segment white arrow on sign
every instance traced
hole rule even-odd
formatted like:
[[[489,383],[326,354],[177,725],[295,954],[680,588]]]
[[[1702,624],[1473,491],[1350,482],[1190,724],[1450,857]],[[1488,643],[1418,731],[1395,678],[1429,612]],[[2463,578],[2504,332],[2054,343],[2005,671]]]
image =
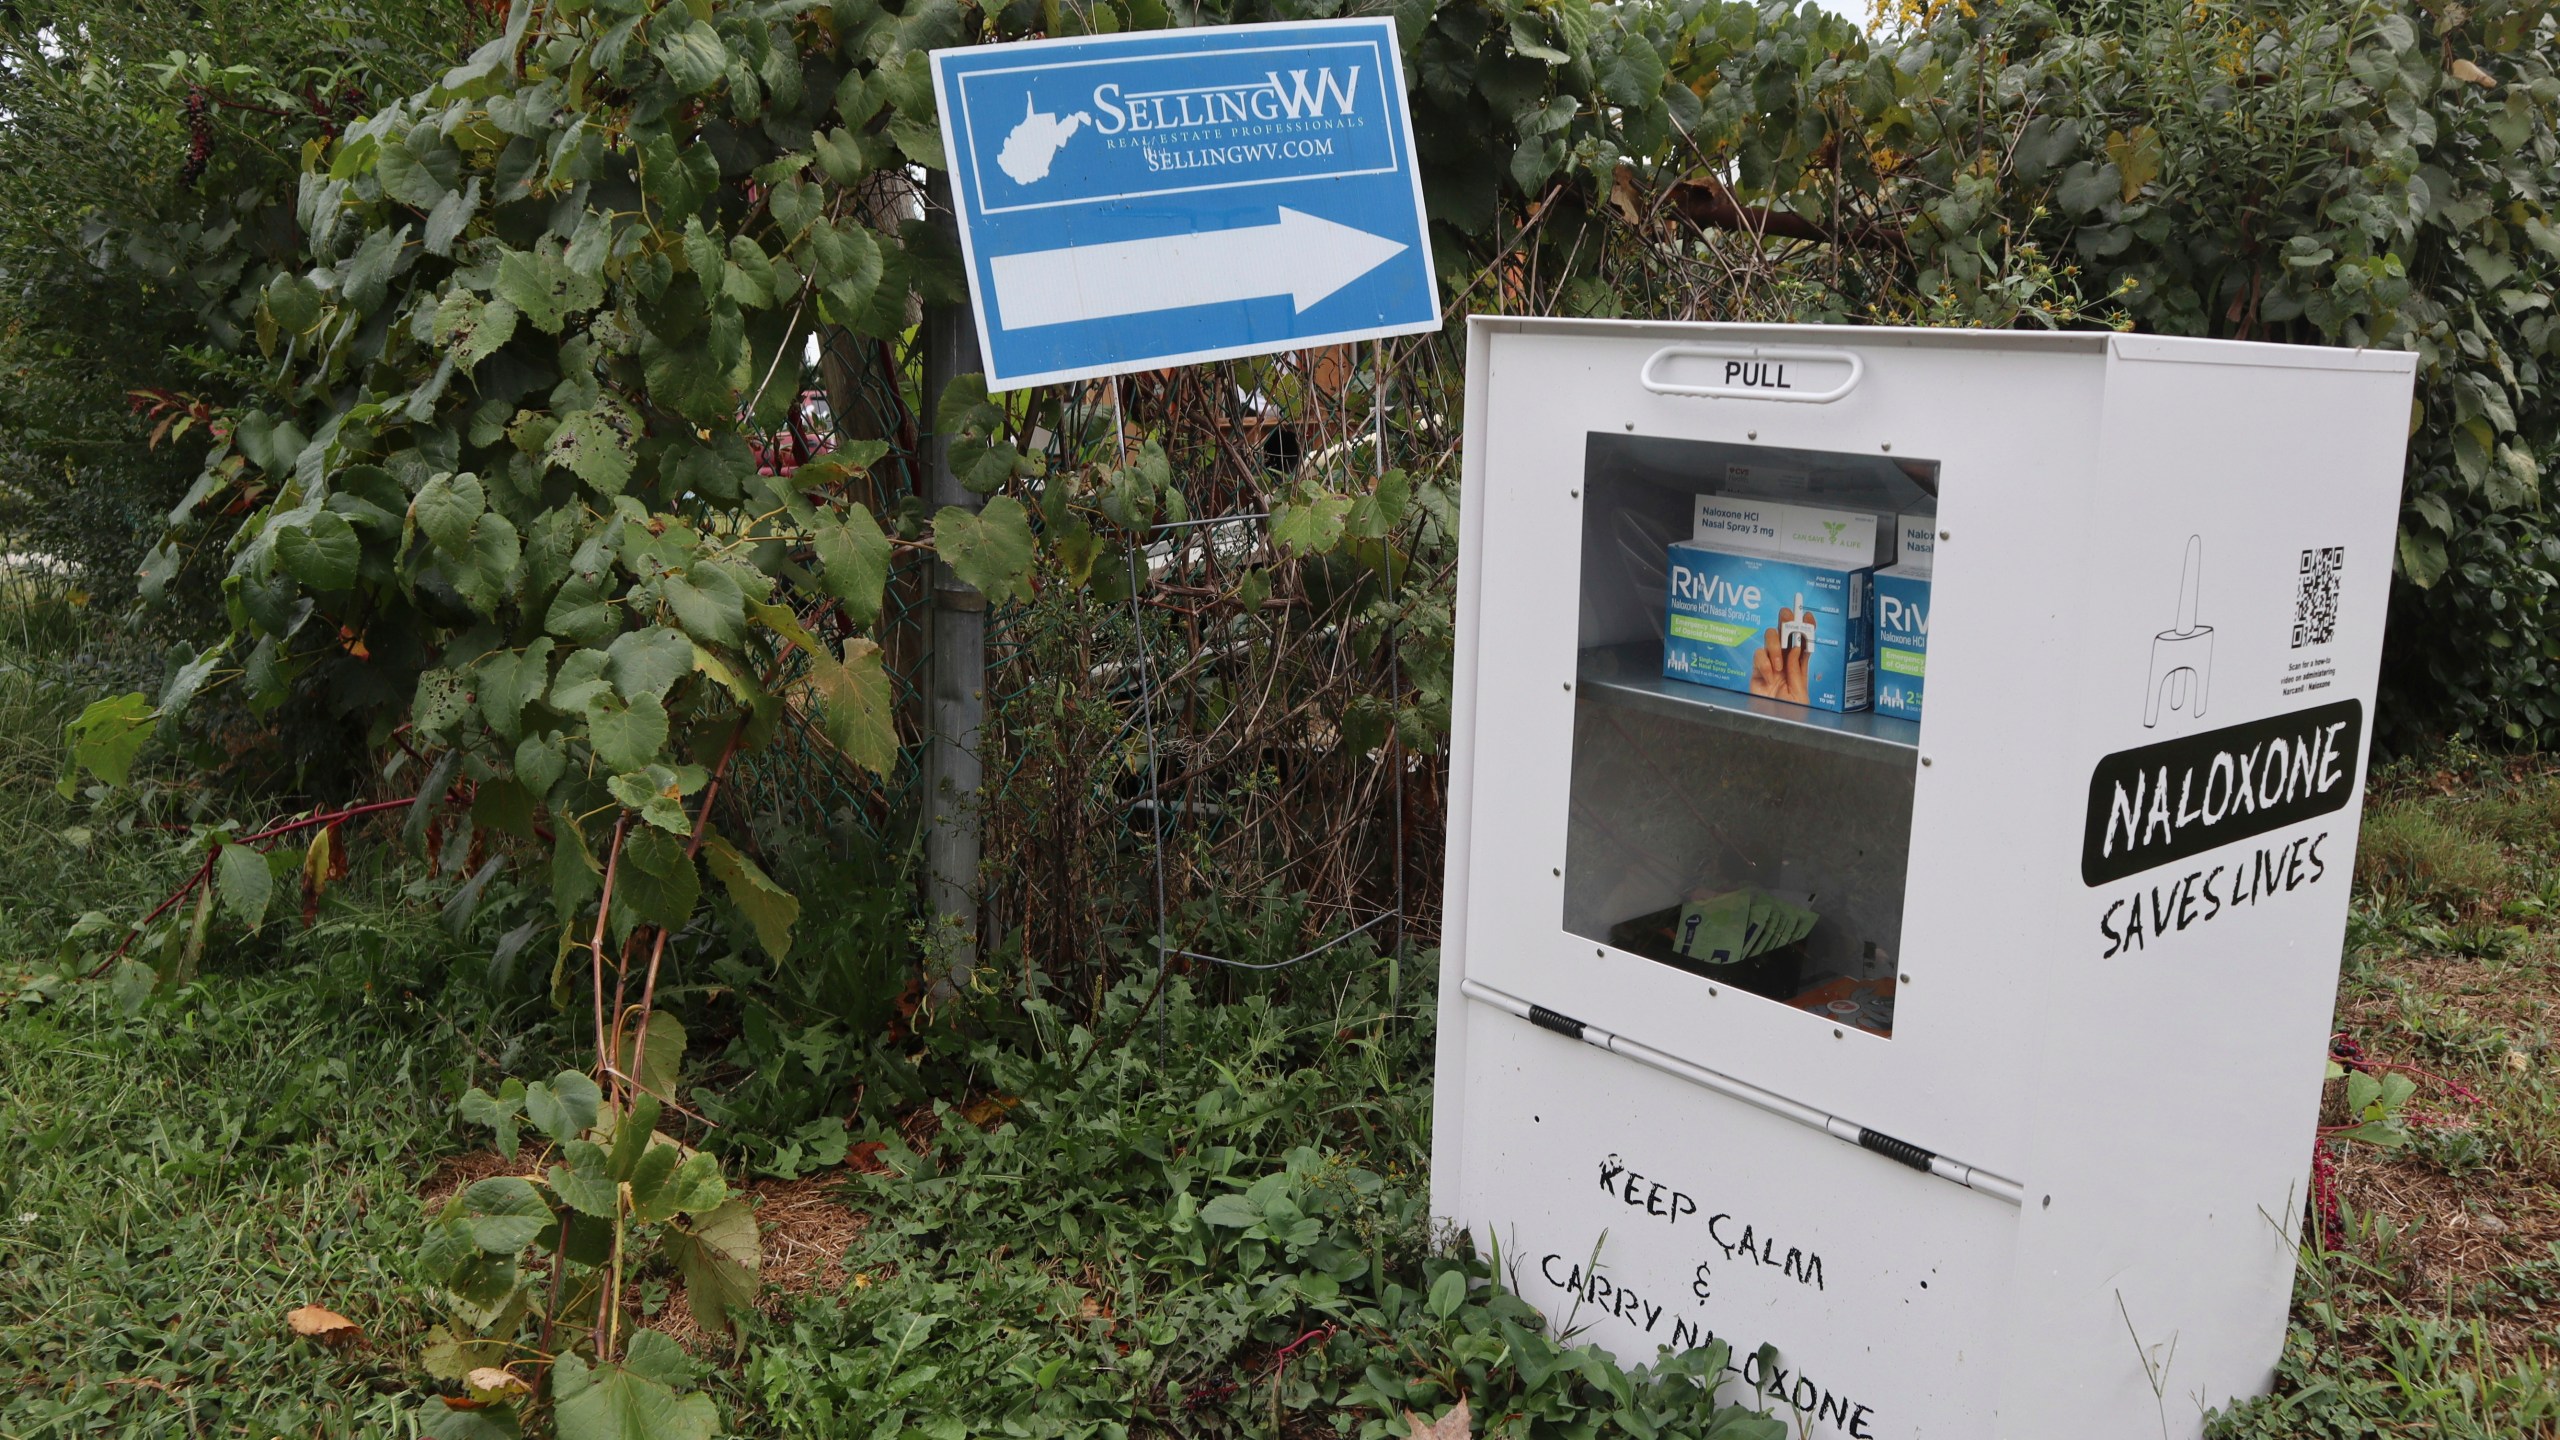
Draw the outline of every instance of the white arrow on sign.
[[[1287,294],[1301,313],[1410,247],[1394,240],[1281,206],[1275,224],[993,257],[992,267],[998,321],[1002,329],[1014,330]]]

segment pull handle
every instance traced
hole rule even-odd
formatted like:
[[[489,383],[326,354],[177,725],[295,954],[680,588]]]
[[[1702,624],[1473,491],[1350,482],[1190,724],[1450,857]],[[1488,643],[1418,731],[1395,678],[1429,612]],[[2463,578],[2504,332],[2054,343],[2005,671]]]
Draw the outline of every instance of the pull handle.
[[[1674,344],[1656,351],[1643,365],[1638,379],[1647,390],[1660,395],[1702,398],[1739,398],[1817,404],[1833,403],[1848,394],[1863,376],[1863,358],[1853,351],[1783,347],[1700,344]],[[1665,379],[1659,372],[1665,361],[1693,359],[1723,362],[1720,381],[1705,384],[1685,383]],[[1784,367],[1792,365],[1846,366],[1847,376],[1825,390],[1810,390],[1796,386]]]

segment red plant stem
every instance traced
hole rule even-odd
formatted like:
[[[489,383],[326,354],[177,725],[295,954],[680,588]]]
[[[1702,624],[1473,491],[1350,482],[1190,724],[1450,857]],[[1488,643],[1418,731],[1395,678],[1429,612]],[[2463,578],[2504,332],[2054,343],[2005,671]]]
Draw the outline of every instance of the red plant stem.
[[[403,808],[413,805],[419,797],[413,796],[406,799],[368,803],[331,814],[315,816],[289,822],[243,838],[236,843],[251,843],[319,825],[334,825],[346,820],[384,811]]]
[[[590,946],[592,956],[594,1023],[599,1069],[611,1067],[613,1057],[609,1051],[605,1019],[604,964],[602,948],[629,812],[622,812],[617,819],[604,876],[597,917]]]
[[[654,1001],[654,994],[668,933],[664,926],[657,928],[652,944],[641,998],[628,1079],[632,1088],[646,1091],[639,1077],[643,1074],[648,1037],[648,1020]]]
[[[208,854],[196,871],[141,921],[132,927],[114,952],[89,974],[89,978],[94,979],[126,954],[133,941],[155,921],[177,904],[199,884],[204,882],[210,877],[219,849]]]
[[[648,1018],[653,1009],[654,995],[667,938],[665,927],[659,927],[653,941],[640,1004],[640,1016],[629,1072],[631,1085],[640,1088],[648,1039]],[[722,778],[739,748],[746,728],[743,721],[734,728],[715,767],[696,820],[687,851],[689,861],[696,857],[706,837]]]
[[[155,921],[179,903],[199,885],[210,879],[219,851],[217,846],[190,877],[131,929],[113,953],[89,974],[89,978],[95,978],[127,954],[133,941]],[[418,797],[413,796],[406,799],[371,803],[281,824],[234,841],[233,844],[250,844],[320,825],[335,825],[352,818],[413,805]]]

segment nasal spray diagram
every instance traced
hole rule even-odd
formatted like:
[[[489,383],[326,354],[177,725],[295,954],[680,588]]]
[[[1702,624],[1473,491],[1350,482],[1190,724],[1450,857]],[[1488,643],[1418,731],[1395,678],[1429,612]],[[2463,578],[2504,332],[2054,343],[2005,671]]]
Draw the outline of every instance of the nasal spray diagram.
[[[2176,628],[2160,632],[2154,637],[2146,694],[2145,727],[2158,727],[2164,702],[2171,713],[2183,712],[2189,719],[2201,719],[2206,713],[2213,661],[2214,629],[2198,622],[2203,547],[2200,535],[2190,535],[2186,544]]]

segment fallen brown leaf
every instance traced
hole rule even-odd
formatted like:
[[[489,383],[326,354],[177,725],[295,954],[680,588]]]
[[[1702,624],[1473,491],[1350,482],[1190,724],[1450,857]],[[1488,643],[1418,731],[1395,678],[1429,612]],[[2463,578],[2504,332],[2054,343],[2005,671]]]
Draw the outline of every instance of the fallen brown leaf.
[[[1471,1418],[1468,1401],[1462,1396],[1456,1405],[1435,1423],[1427,1423],[1414,1413],[1407,1411],[1405,1416],[1411,1428],[1411,1440],[1472,1440]]]
[[[963,1115],[971,1123],[981,1129],[991,1129],[1001,1122],[1006,1114],[1021,1103],[1019,1097],[1007,1095],[990,1095],[965,1108]]]
[[[861,1173],[877,1175],[893,1174],[893,1168],[879,1158],[884,1150],[884,1141],[864,1141],[851,1146],[847,1152],[846,1163],[849,1168]]]
[[[531,1392],[528,1383],[504,1368],[482,1367],[472,1370],[465,1376],[464,1383],[474,1399],[485,1403],[519,1398]]]
[[[2465,58],[2456,58],[2450,62],[2449,71],[2456,79],[2485,88],[2494,88],[2499,82],[2480,66]]]
[[[355,1322],[333,1311],[318,1306],[303,1306],[288,1312],[286,1319],[294,1333],[335,1349],[361,1344],[364,1331]]]

